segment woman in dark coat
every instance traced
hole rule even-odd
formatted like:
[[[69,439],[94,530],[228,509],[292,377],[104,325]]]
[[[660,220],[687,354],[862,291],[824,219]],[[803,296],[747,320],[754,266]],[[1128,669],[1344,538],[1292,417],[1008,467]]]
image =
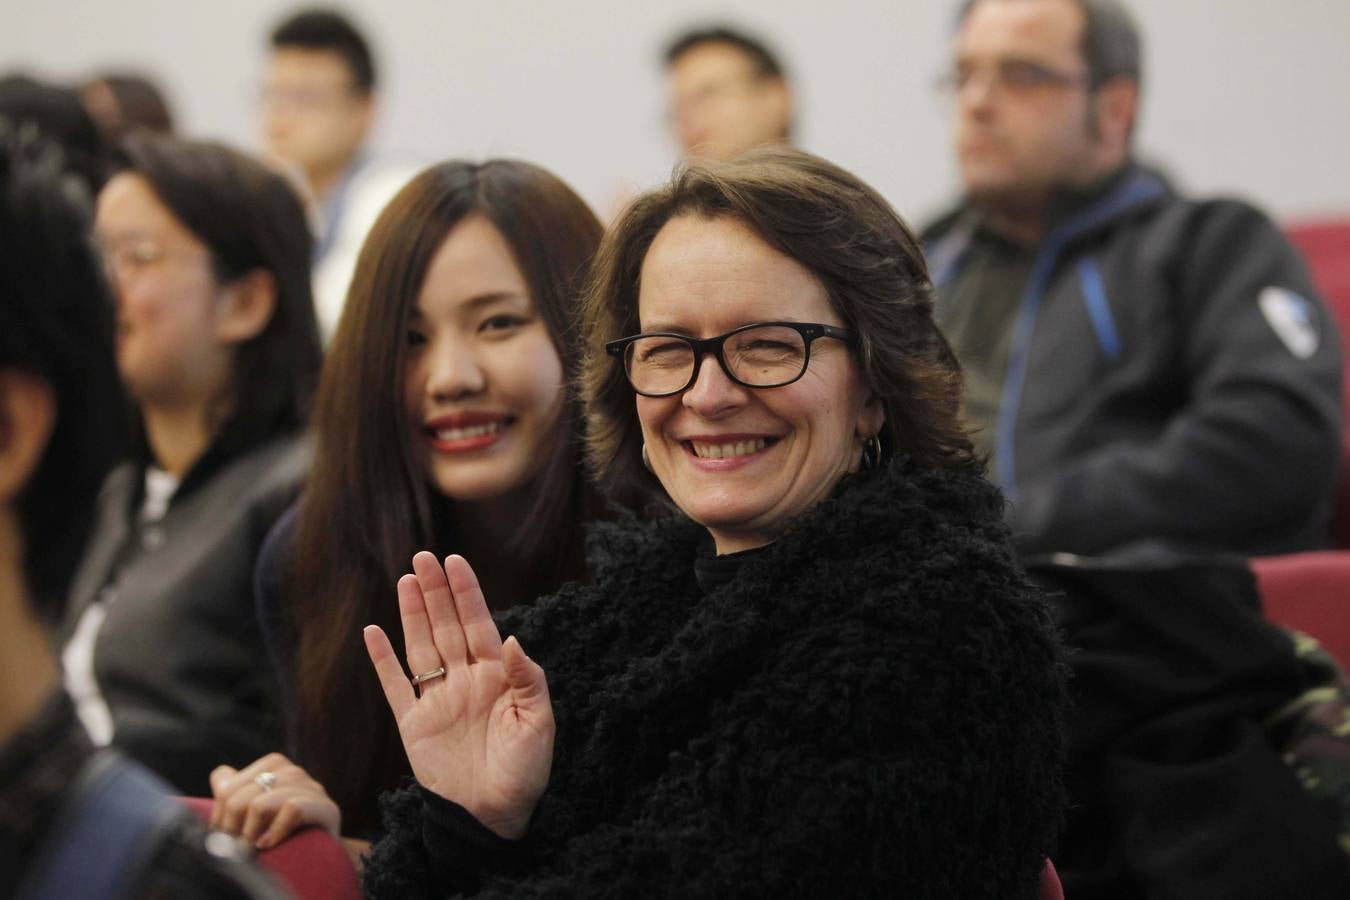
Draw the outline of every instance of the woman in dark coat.
[[[370,896],[800,896],[1033,897],[1061,816],[1062,665],[1045,606],[1015,564],[1001,520],[1002,498],[981,476],[959,421],[960,373],[932,320],[930,287],[920,250],[906,227],[878,195],[845,171],[795,150],[759,151],[729,165],[696,162],[626,211],[602,245],[583,327],[591,346],[582,382],[591,459],[602,486],[615,500],[649,504],[647,518],[597,528],[588,544],[594,582],[492,618],[467,561],[420,553],[398,586],[410,682],[380,627],[365,636],[418,783],[386,799],[387,836],[373,848],[364,876]]]

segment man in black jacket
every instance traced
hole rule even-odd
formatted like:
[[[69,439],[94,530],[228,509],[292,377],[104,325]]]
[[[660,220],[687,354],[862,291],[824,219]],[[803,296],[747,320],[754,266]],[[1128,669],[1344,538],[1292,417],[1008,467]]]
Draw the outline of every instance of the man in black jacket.
[[[1010,521],[1021,551],[1152,556],[1220,551],[1259,555],[1324,547],[1340,443],[1341,353],[1338,335],[1294,250],[1264,214],[1236,200],[1194,201],[1177,196],[1159,175],[1135,163],[1130,149],[1140,93],[1140,41],[1133,24],[1116,0],[970,0],[961,9],[951,76],[955,146],[966,198],[925,233],[939,300],[939,318],[967,372],[967,412],[994,476],[1010,497]]]

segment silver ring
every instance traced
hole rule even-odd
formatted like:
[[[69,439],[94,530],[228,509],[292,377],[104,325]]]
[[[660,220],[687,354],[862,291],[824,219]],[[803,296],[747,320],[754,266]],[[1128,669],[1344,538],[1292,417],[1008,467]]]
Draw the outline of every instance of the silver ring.
[[[270,792],[274,789],[277,779],[276,775],[270,771],[264,771],[255,776],[254,781],[261,787],[264,792]]]
[[[423,683],[442,677],[446,674],[446,669],[443,665],[434,669],[415,675],[411,678],[411,684],[416,687]]]

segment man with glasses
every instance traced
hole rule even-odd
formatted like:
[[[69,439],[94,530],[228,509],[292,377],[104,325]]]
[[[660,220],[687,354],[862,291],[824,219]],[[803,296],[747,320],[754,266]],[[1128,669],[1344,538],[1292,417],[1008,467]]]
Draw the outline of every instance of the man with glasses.
[[[314,294],[320,327],[325,340],[330,337],[338,319],[361,244],[382,208],[414,173],[413,167],[375,160],[365,152],[376,114],[376,70],[369,46],[351,22],[334,11],[306,10],[291,16],[278,25],[271,36],[272,52],[262,90],[263,132],[269,152],[298,168],[311,192],[318,221],[314,266]]]
[[[925,233],[942,324],[967,374],[967,413],[994,477],[1010,497],[1010,521],[1022,551],[1150,556],[1209,551],[1268,554],[1325,547],[1339,455],[1341,354],[1338,335],[1294,251],[1264,214],[1237,201],[1193,201],[1176,195],[1160,176],[1133,161],[1132,142],[1140,99],[1140,38],[1118,0],[968,0],[959,11],[951,70],[941,81],[951,96],[954,142],[965,200]]]
[[[675,39],[664,54],[668,79],[671,125],[684,155],[729,160],[744,151],[759,145],[789,143],[792,128],[793,99],[782,64],[764,43],[740,31],[720,26],[688,31]]]

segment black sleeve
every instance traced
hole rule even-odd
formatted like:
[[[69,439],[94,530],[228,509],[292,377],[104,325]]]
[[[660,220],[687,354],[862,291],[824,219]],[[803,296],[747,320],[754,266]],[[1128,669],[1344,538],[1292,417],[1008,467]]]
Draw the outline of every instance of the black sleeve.
[[[503,873],[521,870],[528,860],[528,841],[510,841],[493,833],[462,807],[414,783],[381,799],[386,835],[373,845],[363,872],[363,888],[370,899],[428,897],[477,892],[483,872]]]
[[[1009,522],[1025,550],[1097,553],[1146,537],[1169,538],[1183,543],[1278,546],[1281,541],[1316,539],[1326,524],[1315,519],[1327,512],[1337,476],[1341,435],[1342,354],[1337,327],[1315,292],[1294,249],[1266,216],[1248,206],[1230,201],[1207,204],[1175,237],[1183,243],[1175,258],[1175,297],[1150,302],[1172,302],[1183,329],[1182,351],[1188,403],[1152,441],[1115,441],[1020,483]],[[1291,345],[1278,335],[1263,308],[1263,295],[1271,289],[1291,292],[1304,302],[1316,346]]]
[[[1035,898],[1041,864],[1059,820],[1060,699],[1056,651],[1044,621],[1003,628],[1027,612],[1017,598],[1003,595],[986,603],[972,600],[982,624],[966,629],[964,613],[922,639],[867,628],[860,622],[810,629],[731,694],[711,704],[707,729],[668,759],[661,774],[635,794],[619,816],[579,831],[532,835],[539,845],[522,862],[452,815],[428,822],[428,806],[417,810],[374,851],[365,873],[371,897],[413,896],[405,879],[415,870],[437,881],[439,895],[465,893],[481,897],[658,897],[869,896],[883,884],[901,896]]]
[[[289,626],[284,605],[284,592],[299,507],[298,502],[285,511],[267,533],[259,551],[253,574],[255,610],[264,642],[280,691],[285,721],[292,721],[295,707],[293,672],[295,651],[293,629]]]

